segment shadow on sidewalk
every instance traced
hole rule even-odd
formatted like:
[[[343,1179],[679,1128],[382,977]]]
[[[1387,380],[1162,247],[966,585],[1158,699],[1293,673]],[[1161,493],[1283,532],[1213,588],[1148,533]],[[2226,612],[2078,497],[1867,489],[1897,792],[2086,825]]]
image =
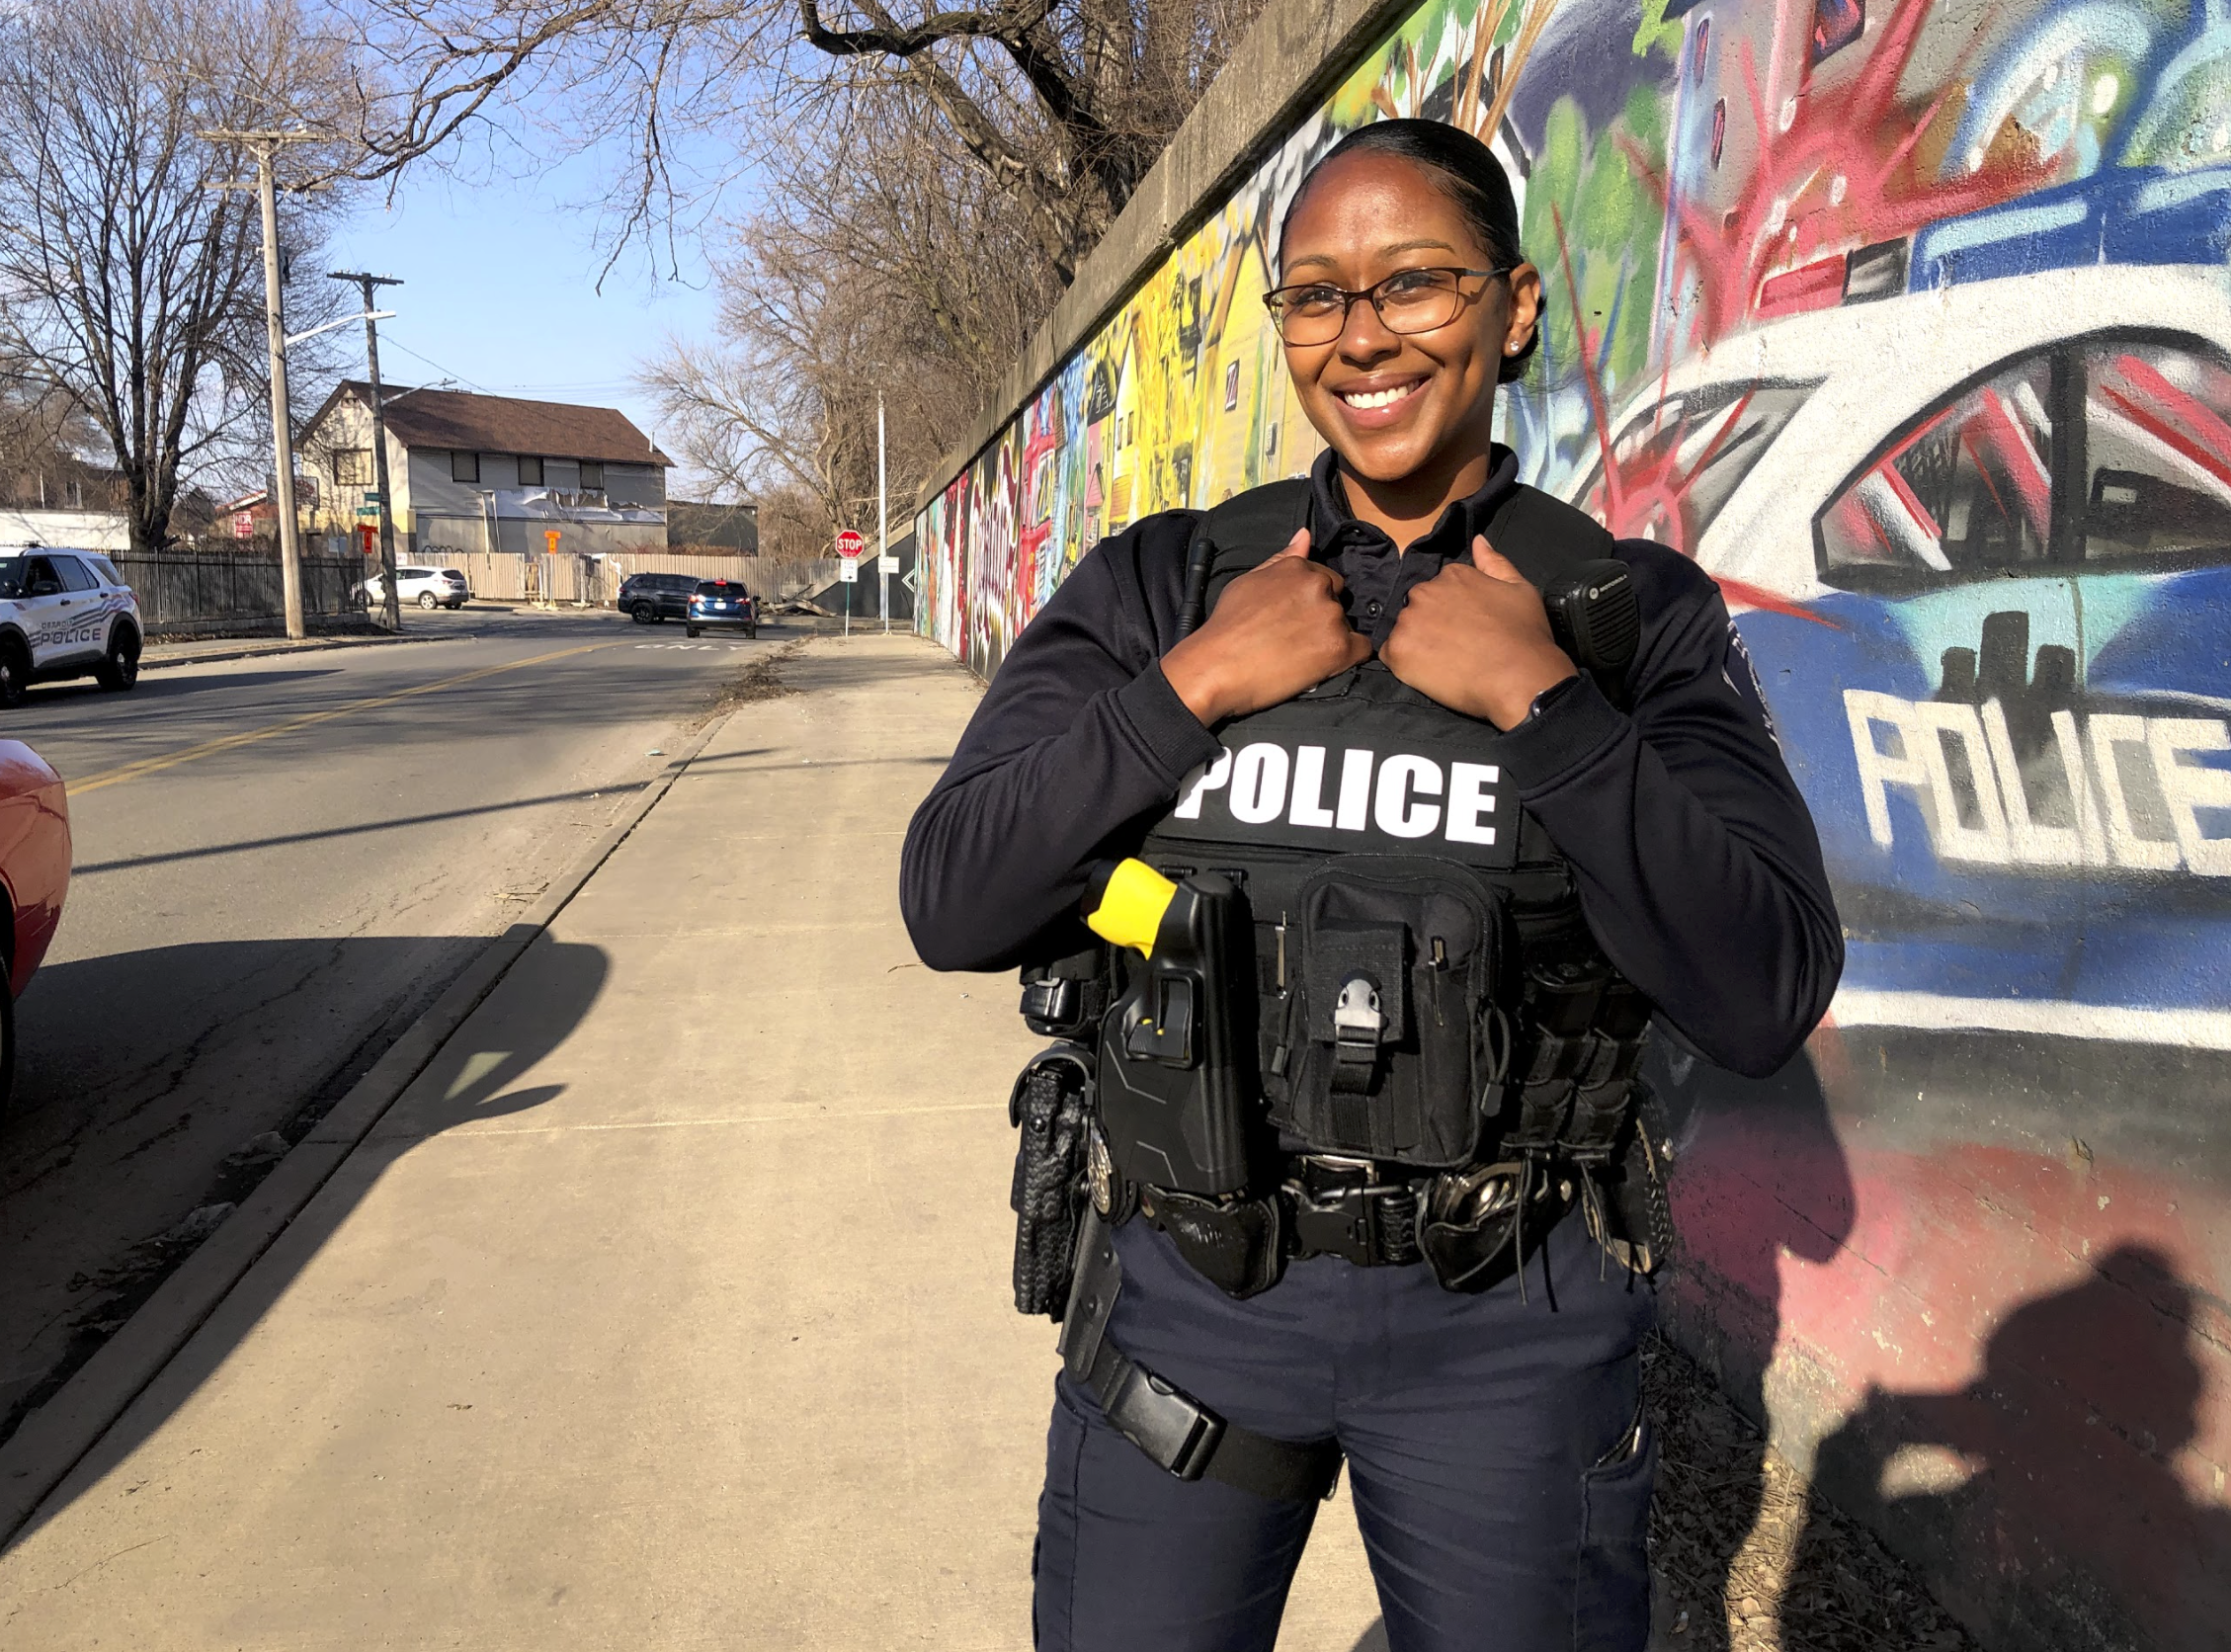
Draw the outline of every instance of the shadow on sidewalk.
[[[563,1085],[512,1088],[578,1028],[606,984],[611,962],[602,947],[554,942],[545,935],[535,942],[358,1144],[336,1160],[323,1183],[192,1335],[6,1546],[18,1545],[150,1438],[232,1354],[393,1163],[418,1144],[458,1125],[525,1112],[563,1094]],[[210,1172],[201,1160],[194,1217],[113,1254],[110,1264],[68,1282],[73,1292],[97,1294],[72,1312],[68,1354],[15,1406],[26,1441],[41,1428],[40,1409],[231,1216],[290,1157],[314,1164],[320,1122],[403,1030],[384,1026],[308,1096],[208,1097],[238,1112],[228,1136],[259,1125],[272,1133],[265,1155],[229,1154]],[[275,981],[330,969],[341,979],[377,977],[399,954],[434,963],[443,986],[486,945],[435,938],[214,944],[89,960],[43,973],[38,986],[74,997],[92,1012],[78,1036],[97,1040],[100,1016],[137,1013],[161,1026],[179,999],[260,977]],[[121,1163],[142,1149],[115,1150],[147,1103],[121,1081],[71,1137],[107,1137],[105,1157]],[[0,1209],[10,1228],[24,1226],[27,1181],[10,1164],[9,1195]],[[18,1116],[1,1140],[23,1141],[32,1117]],[[175,1216],[175,1209],[148,1210],[134,1231]]]

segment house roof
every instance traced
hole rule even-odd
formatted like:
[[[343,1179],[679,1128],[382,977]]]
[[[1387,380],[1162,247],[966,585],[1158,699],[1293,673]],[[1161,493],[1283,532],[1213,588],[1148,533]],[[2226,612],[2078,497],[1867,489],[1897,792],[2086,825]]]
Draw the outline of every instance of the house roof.
[[[403,389],[383,383],[383,414],[387,429],[405,449],[447,449],[665,466],[673,464],[620,410],[437,389]],[[315,429],[344,394],[369,407],[372,393],[368,381],[343,380],[304,428]]]

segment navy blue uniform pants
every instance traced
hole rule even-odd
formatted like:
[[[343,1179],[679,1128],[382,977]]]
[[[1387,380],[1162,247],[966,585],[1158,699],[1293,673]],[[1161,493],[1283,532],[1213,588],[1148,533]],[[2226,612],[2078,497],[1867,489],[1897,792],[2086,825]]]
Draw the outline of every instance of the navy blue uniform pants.
[[[1295,1263],[1270,1291],[1237,1302],[1200,1277],[1144,1220],[1129,1221],[1115,1235],[1125,1278],[1109,1333],[1127,1355],[1232,1421],[1280,1439],[1337,1438],[1346,1452],[1353,1501],[1393,1652],[1641,1652],[1648,1635],[1649,1588],[1645,1535],[1657,1449],[1640,1413],[1639,1341],[1654,1319],[1650,1285],[1601,1257],[1577,1216],[1559,1224],[1529,1271],[1526,1303],[1515,1280],[1477,1296],[1444,1291],[1424,1266],[1362,1269],[1329,1257]],[[1212,1480],[1179,1482],[1112,1429],[1091,1394],[1058,1379],[1034,1567],[1034,1635],[1041,1652],[1271,1652],[1292,1576],[1320,1505],[1271,1501]]]

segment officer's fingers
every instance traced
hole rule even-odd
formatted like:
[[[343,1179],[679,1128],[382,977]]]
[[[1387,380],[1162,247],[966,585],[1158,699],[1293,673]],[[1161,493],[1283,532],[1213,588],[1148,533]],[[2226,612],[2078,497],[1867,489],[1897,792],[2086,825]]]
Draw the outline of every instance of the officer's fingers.
[[[1296,532],[1293,536],[1273,559],[1281,558],[1307,558],[1311,547],[1311,537],[1309,531],[1305,528]]]
[[[1475,536],[1471,549],[1472,563],[1481,573],[1505,583],[1527,583],[1523,574],[1511,562],[1492,547],[1484,535]]]

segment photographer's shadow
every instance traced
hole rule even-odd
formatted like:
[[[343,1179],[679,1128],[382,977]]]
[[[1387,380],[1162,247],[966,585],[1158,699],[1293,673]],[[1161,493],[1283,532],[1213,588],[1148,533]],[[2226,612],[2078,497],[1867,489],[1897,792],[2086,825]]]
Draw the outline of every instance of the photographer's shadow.
[[[2231,1510],[2190,1493],[2172,1464],[2197,1434],[2206,1377],[2194,1356],[2193,1295],[2160,1252],[2127,1244],[2104,1256],[2083,1281],[2016,1308],[1989,1338],[1977,1378],[1956,1391],[1901,1393],[1875,1389],[1817,1452],[1815,1483],[1841,1509],[1893,1537],[1961,1618],[1991,1623],[2015,1645],[2214,1645],[2231,1613]],[[1817,1512],[1802,1537],[1779,1620],[1784,1645],[1807,1646],[1868,1614],[1863,1592],[1834,1564],[1836,1537]],[[2124,1586],[2118,1598],[2075,1558],[2087,1554]],[[2058,1556],[2051,1567],[2007,1562],[2042,1552]]]

